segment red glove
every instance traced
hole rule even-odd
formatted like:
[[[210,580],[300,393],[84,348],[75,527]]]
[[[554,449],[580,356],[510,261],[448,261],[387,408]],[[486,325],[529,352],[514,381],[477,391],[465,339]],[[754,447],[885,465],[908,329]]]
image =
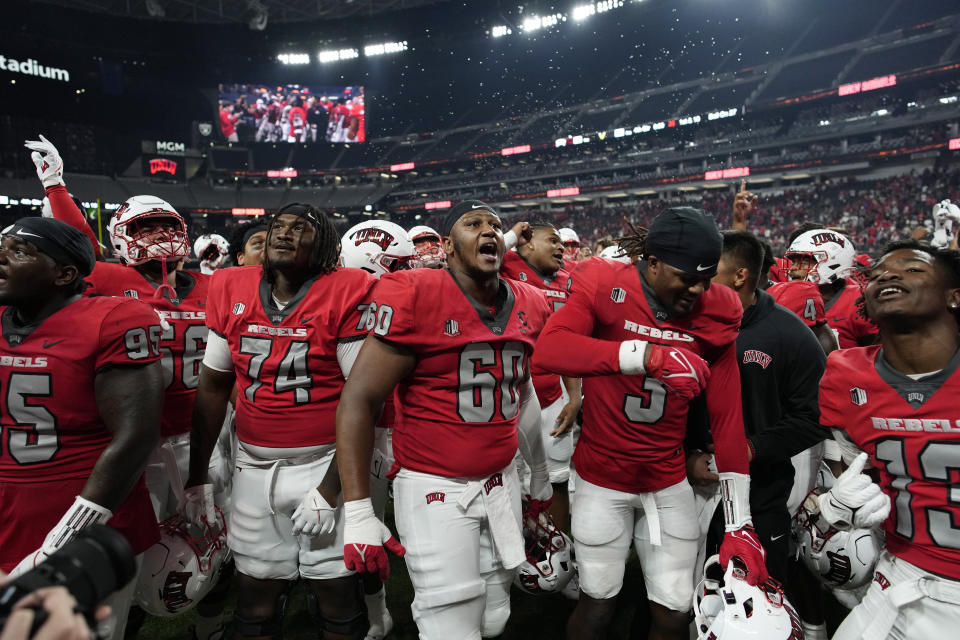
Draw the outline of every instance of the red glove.
[[[746,581],[750,584],[755,586],[766,581],[769,577],[765,563],[765,552],[753,527],[748,525],[738,530],[728,531],[725,535],[720,548],[720,562],[725,569],[733,557],[739,558],[746,567]]]
[[[696,354],[681,347],[668,347],[650,343],[646,344],[646,363],[644,368],[647,375],[656,378],[666,385],[673,392],[688,400],[697,396],[706,388],[710,373],[709,366],[706,361]]]
[[[344,561],[347,568],[360,573],[378,573],[382,582],[386,582],[389,576],[390,567],[385,548],[400,556],[405,555],[405,548],[392,535],[390,531],[375,515],[370,498],[346,502],[344,506],[345,529],[344,534]]]

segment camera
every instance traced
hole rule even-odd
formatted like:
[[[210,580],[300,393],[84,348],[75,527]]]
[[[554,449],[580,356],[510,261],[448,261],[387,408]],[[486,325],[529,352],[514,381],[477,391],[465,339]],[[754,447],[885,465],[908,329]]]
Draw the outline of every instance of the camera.
[[[136,570],[134,555],[128,542],[119,532],[107,526],[96,524],[83,529],[76,538],[62,547],[33,569],[0,588],[0,629],[5,624],[13,606],[23,597],[41,588],[56,586],[63,586],[77,601],[76,611],[86,616],[93,627],[92,615],[96,608],[106,597],[123,587],[134,577]],[[41,627],[47,618],[47,612],[39,608],[36,612],[31,635]]]

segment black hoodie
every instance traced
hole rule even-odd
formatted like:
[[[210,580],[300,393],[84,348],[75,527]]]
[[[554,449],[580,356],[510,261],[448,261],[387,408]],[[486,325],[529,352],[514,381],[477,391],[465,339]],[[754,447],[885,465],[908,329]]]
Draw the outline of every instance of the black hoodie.
[[[751,511],[756,512],[784,509],[793,484],[794,471],[789,458],[830,436],[819,424],[818,387],[825,368],[826,358],[814,333],[793,312],[775,303],[771,295],[762,290],[757,290],[757,303],[745,310],[737,343],[738,360],[741,379],[743,414],[747,437],[754,454],[750,469],[751,481]]]

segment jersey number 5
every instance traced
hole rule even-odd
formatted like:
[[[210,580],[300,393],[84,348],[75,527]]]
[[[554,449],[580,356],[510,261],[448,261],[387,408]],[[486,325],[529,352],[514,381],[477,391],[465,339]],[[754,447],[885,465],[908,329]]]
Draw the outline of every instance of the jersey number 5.
[[[51,460],[59,448],[56,417],[43,407],[30,399],[48,397],[52,394],[50,374],[40,374],[12,373],[8,379],[6,394],[6,412],[17,427],[8,429],[7,444],[11,457],[20,464],[33,464]]]

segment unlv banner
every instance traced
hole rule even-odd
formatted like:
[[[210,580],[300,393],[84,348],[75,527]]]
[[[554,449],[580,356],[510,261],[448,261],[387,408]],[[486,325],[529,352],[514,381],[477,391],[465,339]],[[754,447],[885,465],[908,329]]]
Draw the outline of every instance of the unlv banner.
[[[143,172],[144,176],[156,181],[177,182],[185,182],[185,167],[183,158],[171,158],[160,156],[152,156],[144,154],[143,159]]]

